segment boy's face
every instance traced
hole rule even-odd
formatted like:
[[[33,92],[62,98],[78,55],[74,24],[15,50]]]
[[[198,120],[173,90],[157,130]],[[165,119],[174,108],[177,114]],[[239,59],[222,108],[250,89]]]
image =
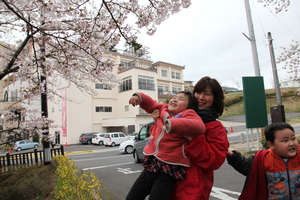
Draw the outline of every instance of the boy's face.
[[[178,93],[178,94],[170,99],[170,100],[168,104],[168,110],[171,115],[175,115],[185,110],[188,106],[189,101],[188,96],[187,96],[183,93]]]
[[[268,143],[271,149],[273,149],[274,152],[281,157],[286,158],[290,158],[296,156],[298,148],[298,142],[293,131],[287,128],[285,129],[276,131],[275,134],[274,142],[273,143],[268,141]]]

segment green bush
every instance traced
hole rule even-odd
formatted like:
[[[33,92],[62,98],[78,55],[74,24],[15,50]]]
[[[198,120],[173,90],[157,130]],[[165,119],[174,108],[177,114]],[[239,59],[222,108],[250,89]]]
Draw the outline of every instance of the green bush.
[[[74,161],[70,161],[66,156],[59,155],[55,159],[58,164],[56,171],[57,177],[57,181],[55,191],[55,199],[60,200],[72,200],[76,199],[85,200],[101,200],[104,189],[103,185],[99,183],[99,181],[92,172],[88,173],[84,173],[78,176],[78,170],[74,166]]]

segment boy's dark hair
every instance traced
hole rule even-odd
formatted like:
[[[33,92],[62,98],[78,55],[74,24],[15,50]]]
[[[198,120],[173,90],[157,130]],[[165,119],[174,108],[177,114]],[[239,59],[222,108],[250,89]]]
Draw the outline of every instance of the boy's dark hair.
[[[214,98],[213,104],[212,107],[217,113],[220,117],[222,115],[224,108],[224,93],[222,88],[217,80],[209,77],[208,76],[204,76],[206,77],[201,78],[196,84],[193,91],[193,95],[194,97],[195,93],[199,93],[204,92],[206,88],[211,88]]]
[[[282,122],[278,122],[280,123],[273,123],[265,127],[264,132],[265,137],[267,141],[269,141],[273,143],[275,138],[275,132],[280,130],[289,129],[293,131],[294,133],[294,129],[290,124]]]
[[[192,93],[189,91],[180,91],[175,94],[179,94],[182,93],[188,97],[188,104],[187,109],[193,109],[198,106],[194,104],[196,103],[194,100]]]

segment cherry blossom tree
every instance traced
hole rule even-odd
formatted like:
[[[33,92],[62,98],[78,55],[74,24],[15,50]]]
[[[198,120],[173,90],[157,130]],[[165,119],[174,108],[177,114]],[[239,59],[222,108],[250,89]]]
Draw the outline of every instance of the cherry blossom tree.
[[[8,44],[12,44],[16,46],[10,54],[0,54],[7,62],[0,71],[0,81],[12,73],[19,81],[27,83],[21,90],[21,101],[34,95],[44,94],[49,96],[50,93],[54,94],[56,92],[45,88],[46,84],[54,86],[57,81],[57,77],[61,77],[83,91],[92,92],[87,80],[94,82],[114,82],[116,81],[112,73],[112,69],[115,63],[104,55],[109,49],[119,44],[121,40],[125,40],[129,44],[137,40],[140,32],[144,31],[151,35],[155,33],[157,26],[171,15],[181,10],[190,6],[191,0],[1,0],[0,5],[0,40]]]
[[[290,76],[290,80],[295,81],[300,83],[300,50],[299,41],[292,41],[292,43],[287,47],[282,47],[282,51],[280,55],[278,57],[276,61],[278,63],[284,63],[283,69],[284,69],[288,72]]]
[[[287,71],[290,76],[290,80],[298,82],[300,82],[300,50],[299,41],[294,40],[286,47],[282,47],[282,50],[276,60],[277,63],[283,63],[283,68]],[[275,13],[279,14],[282,12],[287,12],[289,7],[290,5],[291,7],[291,1],[289,0],[263,0],[264,5],[269,7],[274,8]]]
[[[265,5],[263,6],[273,7],[275,12],[278,13],[285,11],[286,12],[291,3],[290,0],[262,0],[259,2],[261,2]]]

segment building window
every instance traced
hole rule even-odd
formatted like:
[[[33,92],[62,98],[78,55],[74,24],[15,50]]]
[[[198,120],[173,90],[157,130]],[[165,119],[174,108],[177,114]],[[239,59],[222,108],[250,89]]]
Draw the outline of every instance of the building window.
[[[96,106],[96,112],[112,112],[112,107],[110,106]]]
[[[119,71],[126,70],[136,66],[134,61],[121,61],[119,65]]]
[[[122,79],[122,80],[119,86],[119,92],[128,91],[128,90],[132,90],[132,81],[131,77],[129,77]]]
[[[146,111],[140,108],[139,109],[139,113],[140,115],[144,115],[148,114]]]
[[[175,79],[176,78],[176,74],[173,70],[171,74],[172,75],[172,79]]]
[[[176,95],[177,93],[181,91],[181,87],[172,87],[172,95]]]
[[[139,75],[138,78],[138,85],[139,89],[146,90],[155,90],[154,79],[153,77]]]
[[[96,83],[95,85],[95,89],[96,89],[111,90],[112,90],[112,89],[111,85],[107,84],[100,83]]]
[[[178,79],[179,81],[180,77],[180,72],[178,72],[172,71],[172,79]]]
[[[158,95],[164,95],[169,93],[169,86],[163,85],[159,85],[158,88]]]
[[[164,69],[162,69],[161,72],[161,76],[163,77],[167,77],[168,73],[168,70]]]
[[[176,79],[178,79],[179,81],[180,77],[180,73],[178,72],[176,72]]]
[[[125,105],[124,108],[125,112],[129,111],[129,105]]]

